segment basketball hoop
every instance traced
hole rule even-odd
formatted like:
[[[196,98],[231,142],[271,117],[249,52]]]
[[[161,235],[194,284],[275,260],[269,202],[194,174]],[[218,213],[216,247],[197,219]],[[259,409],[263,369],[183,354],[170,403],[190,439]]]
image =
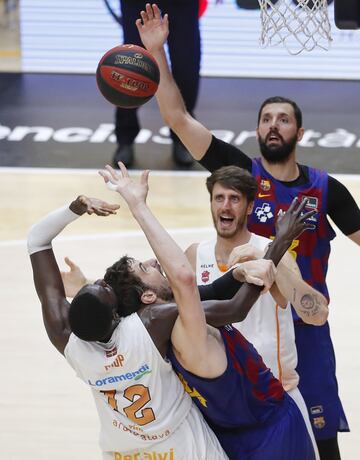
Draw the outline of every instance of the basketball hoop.
[[[327,0],[263,0],[258,0],[261,11],[261,16],[262,30],[260,40],[261,46],[265,47],[278,45],[282,43],[290,54],[296,55],[305,50],[310,52],[316,48],[328,50],[332,41],[331,32],[331,28],[328,15],[328,7]]]

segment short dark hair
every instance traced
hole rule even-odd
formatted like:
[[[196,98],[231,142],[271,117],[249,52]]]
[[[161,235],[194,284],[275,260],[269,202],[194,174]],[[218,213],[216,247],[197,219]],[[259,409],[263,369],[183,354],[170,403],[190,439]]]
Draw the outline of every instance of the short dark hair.
[[[111,306],[102,302],[93,294],[89,292],[84,292],[85,287],[75,296],[70,305],[68,317],[71,330],[76,336],[85,341],[100,341],[111,335],[113,316],[113,310]]]
[[[297,128],[300,129],[302,126],[302,113],[298,105],[293,100],[280,96],[274,96],[265,100],[262,104],[259,110],[258,115],[258,127],[259,125],[263,108],[267,105],[277,103],[285,103],[289,104],[293,107],[295,119],[296,119]]]
[[[224,187],[236,190],[246,196],[248,202],[254,201],[258,187],[255,179],[248,171],[237,166],[230,165],[232,166],[225,166],[213,171],[206,181],[206,185],[212,199],[212,194],[215,183],[218,183]]]
[[[127,316],[137,311],[142,306],[141,297],[143,293],[149,288],[133,271],[133,267],[134,259],[125,255],[107,269],[104,278],[105,282],[112,287],[116,295],[118,303],[118,312],[121,317]]]

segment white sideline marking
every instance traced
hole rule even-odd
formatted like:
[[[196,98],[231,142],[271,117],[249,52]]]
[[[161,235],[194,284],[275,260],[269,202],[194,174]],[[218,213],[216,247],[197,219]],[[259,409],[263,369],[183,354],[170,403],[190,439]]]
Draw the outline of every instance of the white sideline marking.
[[[71,175],[88,175],[97,176],[99,170],[104,168],[93,169],[59,168],[36,168],[28,167],[30,168],[22,167],[0,167],[0,173],[23,174],[27,174],[31,173],[36,174],[56,174],[62,175],[66,174]],[[205,177],[211,173],[204,171],[178,171],[156,170],[151,170],[151,176],[183,176],[185,177],[190,176],[194,176]],[[140,175],[143,170],[130,169],[129,172],[135,175]]]
[[[62,175],[66,174],[77,175],[97,175],[102,168],[95,169],[69,168],[48,168],[26,167],[0,167],[0,174],[4,173],[21,174],[27,174],[31,173],[38,174],[57,174]],[[182,171],[160,170],[151,170],[151,176],[182,176],[186,177],[193,176],[205,177],[209,175],[209,171]],[[333,177],[339,180],[349,180],[360,181],[360,174],[329,174]],[[143,170],[130,169],[130,172],[139,175]]]
[[[135,237],[133,238],[141,237],[145,238],[143,232],[139,230],[135,230],[131,231],[116,232],[106,233],[102,233],[87,235],[59,236],[52,241],[87,241],[114,238],[124,238]],[[211,227],[187,227],[189,228],[167,229],[168,233],[172,235],[197,234],[207,232],[213,232],[215,228]],[[0,241],[0,247],[7,247],[22,246],[26,245],[26,239],[16,240]]]

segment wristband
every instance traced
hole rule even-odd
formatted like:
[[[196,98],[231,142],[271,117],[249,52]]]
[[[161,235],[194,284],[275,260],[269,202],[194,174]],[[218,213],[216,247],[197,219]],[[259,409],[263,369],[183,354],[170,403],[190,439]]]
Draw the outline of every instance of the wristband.
[[[69,209],[69,206],[65,206],[50,213],[32,226],[28,234],[27,245],[29,255],[48,249],[52,248],[52,240],[70,223],[80,217],[80,216]]]

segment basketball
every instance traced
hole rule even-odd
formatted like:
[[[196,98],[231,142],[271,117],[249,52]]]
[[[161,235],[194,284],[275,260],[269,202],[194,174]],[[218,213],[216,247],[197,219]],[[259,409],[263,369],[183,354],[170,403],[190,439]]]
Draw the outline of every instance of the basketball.
[[[160,75],[158,66],[156,61],[150,53],[145,49],[139,46],[131,44],[124,44],[126,45],[117,46],[106,52],[99,62],[96,73],[96,78],[98,87],[103,96],[111,103],[116,106],[124,108],[135,108],[142,105],[152,98],[158,87]]]

